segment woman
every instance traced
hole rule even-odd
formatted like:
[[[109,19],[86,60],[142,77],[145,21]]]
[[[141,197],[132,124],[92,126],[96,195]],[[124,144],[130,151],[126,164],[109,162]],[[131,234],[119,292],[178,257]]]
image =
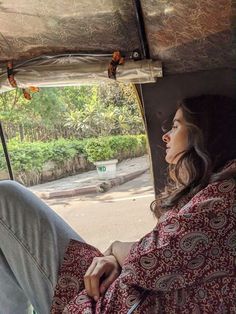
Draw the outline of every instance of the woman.
[[[170,165],[170,180],[165,189],[150,206],[158,220],[157,226],[139,241],[135,243],[114,242],[103,255],[98,250],[87,244],[44,204],[20,185],[8,181],[0,183],[0,250],[0,281],[1,285],[0,298],[0,311],[5,314],[26,314],[29,299],[39,314],[54,313],[169,313],[236,313],[236,271],[235,267],[236,245],[236,152],[236,106],[231,98],[223,96],[206,95],[198,97],[189,98],[180,103],[174,118],[172,129],[163,136],[163,140],[166,144],[166,160]]]

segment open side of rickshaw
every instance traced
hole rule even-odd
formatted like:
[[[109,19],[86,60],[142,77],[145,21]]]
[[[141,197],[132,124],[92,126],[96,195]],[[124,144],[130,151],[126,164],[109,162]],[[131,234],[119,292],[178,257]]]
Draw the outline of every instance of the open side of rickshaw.
[[[232,96],[235,92],[235,60],[234,24],[235,2],[231,0],[221,0],[216,2],[211,0],[191,1],[174,0],[166,1],[154,0],[116,1],[112,0],[80,1],[67,0],[61,1],[50,0],[41,2],[21,0],[15,1],[3,0],[0,4],[1,25],[0,30],[0,92],[6,92],[15,88],[21,89],[26,98],[38,88],[53,86],[74,86],[82,84],[116,81],[134,83],[138,92],[142,113],[149,141],[155,187],[156,191],[163,186],[165,163],[162,151],[161,124],[174,109],[177,100],[190,96],[207,93],[211,94],[218,93]],[[0,132],[10,176],[13,180],[13,175],[2,128]]]
[[[235,27],[234,23],[235,1],[231,0],[187,0],[146,0],[120,1],[110,0],[76,1],[72,0],[54,1],[1,0],[0,5],[0,93],[20,88],[25,97],[29,97],[38,88],[54,86],[73,86],[113,81],[134,83],[139,96],[142,115],[144,120],[149,141],[155,189],[157,191],[163,186],[164,180],[165,163],[162,149],[161,130],[162,123],[175,108],[177,100],[190,96],[207,93],[212,94],[234,95],[236,90],[235,77]],[[0,133],[10,177],[13,180],[13,175],[1,124]]]

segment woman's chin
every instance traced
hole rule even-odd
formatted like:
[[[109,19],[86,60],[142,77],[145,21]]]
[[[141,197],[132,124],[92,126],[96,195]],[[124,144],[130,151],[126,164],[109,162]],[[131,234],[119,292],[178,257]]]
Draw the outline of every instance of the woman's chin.
[[[165,161],[170,164],[171,164],[171,160],[169,156],[167,155],[166,154]]]
[[[165,158],[165,161],[169,164],[176,164],[175,160],[176,161],[175,159],[177,159],[170,156],[168,156],[168,153]]]

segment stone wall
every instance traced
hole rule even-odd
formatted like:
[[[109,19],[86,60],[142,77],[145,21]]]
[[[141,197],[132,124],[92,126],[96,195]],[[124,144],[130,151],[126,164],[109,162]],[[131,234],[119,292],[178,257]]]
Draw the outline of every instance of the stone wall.
[[[74,158],[70,160],[68,160],[61,164],[56,163],[51,161],[47,162],[43,167],[42,171],[35,170],[35,171],[15,173],[15,180],[25,185],[26,186],[30,186],[38,184],[52,181],[58,179],[72,175],[95,169],[95,166],[91,163],[82,155],[79,155]],[[0,171],[0,180],[8,179],[9,176],[7,171]]]

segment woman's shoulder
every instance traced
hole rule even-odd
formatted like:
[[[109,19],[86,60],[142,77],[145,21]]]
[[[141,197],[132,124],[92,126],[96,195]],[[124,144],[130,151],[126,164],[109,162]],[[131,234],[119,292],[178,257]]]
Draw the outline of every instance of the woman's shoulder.
[[[209,194],[214,196],[215,195],[222,196],[222,197],[226,196],[226,197],[230,195],[236,191],[236,179],[232,178],[221,179],[213,182],[210,182],[201,192],[202,194],[206,193],[206,195]]]
[[[236,180],[232,178],[228,178],[230,179],[225,179],[220,181],[216,181],[209,184],[204,188],[194,195],[186,205],[179,209],[179,214],[185,213],[187,212],[196,213],[214,211],[220,211],[224,210],[229,209],[236,206]]]
[[[235,189],[236,185],[236,160],[229,160],[225,165],[225,166],[215,173],[212,174],[209,184],[196,195],[197,198],[200,195],[208,194],[212,195],[219,194],[226,194],[233,191]]]
[[[203,189],[196,195],[193,197],[199,197],[200,195],[204,195],[209,196],[207,195],[218,196],[226,196],[230,193],[235,192],[236,186],[236,177],[235,179],[231,177],[232,178],[221,179],[211,182]]]

